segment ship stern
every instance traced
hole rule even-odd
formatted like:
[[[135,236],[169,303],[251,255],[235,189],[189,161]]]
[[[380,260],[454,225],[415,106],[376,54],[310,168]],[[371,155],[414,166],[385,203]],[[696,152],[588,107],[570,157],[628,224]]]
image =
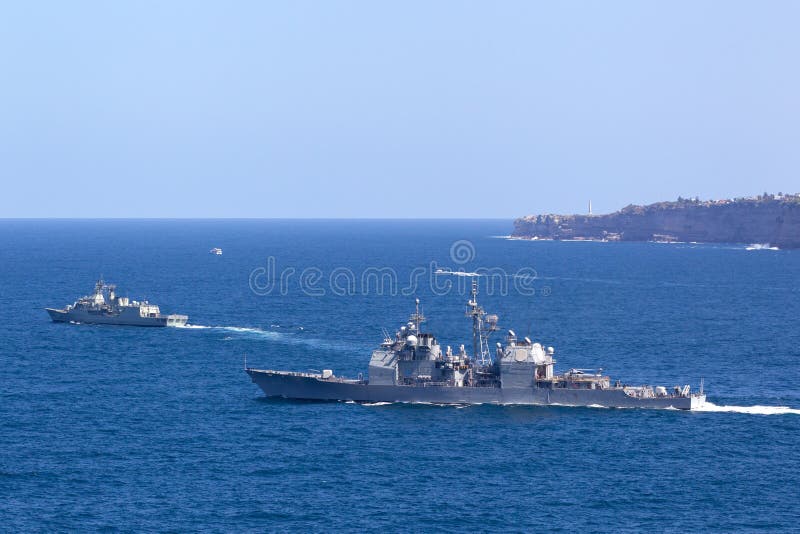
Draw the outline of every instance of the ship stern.
[[[188,315],[171,314],[166,316],[166,326],[171,327],[181,327],[186,325],[188,321]]]
[[[689,410],[696,410],[701,408],[705,405],[706,401],[706,394],[697,394],[699,395],[694,395],[690,397],[690,403]]]

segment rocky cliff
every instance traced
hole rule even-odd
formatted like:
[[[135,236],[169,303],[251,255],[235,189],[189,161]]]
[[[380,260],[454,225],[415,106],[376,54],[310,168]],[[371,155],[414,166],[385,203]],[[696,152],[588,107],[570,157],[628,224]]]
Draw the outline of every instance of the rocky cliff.
[[[800,196],[768,196],[731,200],[712,201],[680,200],[676,202],[663,202],[644,206],[630,205],[617,212],[605,215],[533,215],[520,218],[515,221],[514,237],[548,239],[602,239],[628,241],[672,241],[740,243],[766,243],[783,248],[800,248]]]

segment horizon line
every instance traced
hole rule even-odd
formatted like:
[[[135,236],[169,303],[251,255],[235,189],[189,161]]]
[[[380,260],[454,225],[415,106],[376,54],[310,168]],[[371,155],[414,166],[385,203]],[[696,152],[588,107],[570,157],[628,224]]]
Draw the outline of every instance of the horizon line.
[[[509,221],[519,217],[504,218],[498,217],[423,217],[419,218],[413,217],[0,217],[0,221],[118,221],[149,220],[153,221],[182,220],[208,220],[231,221],[255,221],[259,220],[288,221],[373,221],[377,220],[388,221],[445,221],[449,220],[466,221]]]

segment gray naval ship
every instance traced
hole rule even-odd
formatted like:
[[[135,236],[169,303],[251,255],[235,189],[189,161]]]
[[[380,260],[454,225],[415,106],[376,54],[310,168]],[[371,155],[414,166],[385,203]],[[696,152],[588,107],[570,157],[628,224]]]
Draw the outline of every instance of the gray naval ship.
[[[167,315],[161,314],[159,307],[146,301],[130,300],[126,297],[120,297],[116,295],[116,285],[106,285],[101,278],[95,285],[94,291],[91,295],[82,297],[72,304],[62,309],[45,308],[54,322],[66,322],[123,325],[160,327],[171,326],[184,326],[188,320],[188,315]]]
[[[504,343],[497,343],[493,358],[489,348],[489,335],[498,329],[496,315],[488,315],[477,303],[477,287],[474,283],[466,314],[472,321],[474,358],[468,355],[463,345],[456,353],[448,346],[444,352],[434,336],[421,330],[425,318],[420,311],[418,298],[415,312],[392,338],[385,331],[385,340],[371,355],[368,378],[349,379],[335,376],[331,370],[323,370],[320,374],[244,368],[252,380],[270,397],[328,401],[437,403],[448,404],[509,404],[652,408],[697,409],[706,402],[701,380],[700,392],[693,393],[689,385],[674,388],[624,385],[603,374],[602,370],[574,369],[558,374],[554,372],[554,349],[532,341],[527,337],[519,340],[513,331],[508,330]]]

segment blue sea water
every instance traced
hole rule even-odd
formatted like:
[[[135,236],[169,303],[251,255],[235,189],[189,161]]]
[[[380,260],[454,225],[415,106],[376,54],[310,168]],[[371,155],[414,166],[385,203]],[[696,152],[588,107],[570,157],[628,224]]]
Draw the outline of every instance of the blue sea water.
[[[796,251],[747,251],[743,245],[650,244],[511,241],[494,237],[510,233],[511,221],[222,221],[213,220],[5,221],[0,222],[0,526],[5,531],[155,530],[160,531],[533,531],[790,531],[800,529],[800,329],[800,254]],[[330,368],[342,376],[365,372],[370,349],[382,340],[381,328],[394,329],[405,321],[419,295],[431,329],[444,345],[470,344],[469,321],[463,316],[468,277],[437,278],[432,288],[430,270],[436,266],[510,274],[505,292],[498,277],[479,277],[483,307],[500,315],[500,324],[555,347],[560,369],[598,367],[628,383],[693,384],[703,377],[712,407],[702,412],[557,407],[384,405],[267,400],[243,371],[245,355],[250,366],[299,370]],[[67,304],[89,291],[100,272],[132,298],[148,297],[166,312],[187,313],[194,328],[159,329],[53,324],[42,308]],[[335,294],[330,277],[337,273],[357,286],[350,294]],[[536,279],[521,290],[512,283],[520,269],[535,269]],[[287,279],[267,292],[270,272]],[[378,269],[385,284],[381,290],[369,275]],[[215,245],[224,249],[222,257],[207,254]]]

